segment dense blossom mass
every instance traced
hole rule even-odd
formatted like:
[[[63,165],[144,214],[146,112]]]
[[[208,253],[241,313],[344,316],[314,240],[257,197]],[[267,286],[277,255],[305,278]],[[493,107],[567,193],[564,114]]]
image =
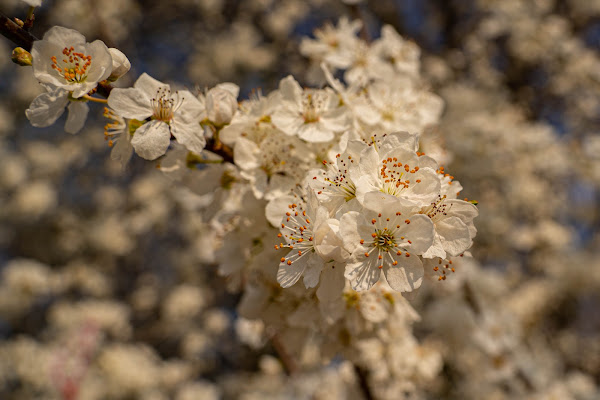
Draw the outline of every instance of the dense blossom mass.
[[[327,27],[312,41],[303,42],[302,51],[320,60],[318,72],[330,85],[320,89],[302,88],[291,75],[282,79],[276,91],[237,103],[238,86],[226,82],[195,96],[188,90],[177,90],[143,73],[131,88],[113,88],[103,115],[109,119],[104,131],[115,158],[126,165],[133,152],[148,160],[159,159],[159,168],[179,181],[205,163],[210,174],[222,177],[211,184],[228,190],[222,209],[233,208],[216,219],[225,252],[238,231],[263,225],[262,233],[256,232],[259,241],[274,244],[251,257],[263,260],[262,280],[275,279],[283,289],[295,287],[316,291],[316,298],[305,297],[300,309],[318,308],[319,327],[325,334],[360,298],[373,306],[383,297],[392,302],[389,291],[412,292],[420,288],[426,275],[445,279],[450,269],[437,266],[453,263],[449,258],[461,255],[470,248],[476,230],[472,222],[478,211],[474,205],[457,198],[462,187],[436,161],[419,150],[419,137],[425,127],[437,121],[442,107],[440,98],[420,88],[413,45],[406,43],[387,26],[382,37],[370,45],[353,37],[361,23],[342,20],[337,28]],[[27,114],[35,125],[49,125],[61,114],[59,108],[70,102],[70,118],[80,122],[75,130],[68,121],[67,130],[78,131],[88,111],[85,100],[93,100],[94,88],[115,70],[129,69],[127,58],[97,41],[90,45],[76,32],[55,26],[33,49],[34,72],[39,81],[48,86],[49,92],[35,99]],[[245,296],[260,296],[263,301],[242,301],[242,313],[259,318],[269,290],[248,286]],[[208,142],[231,148],[236,171],[223,170],[218,164],[223,162],[204,150]],[[222,272],[228,275],[243,274],[254,262],[236,253],[237,262],[221,257]],[[232,183],[243,198],[238,206],[227,206],[232,200]],[[344,68],[348,87],[333,77],[336,68]],[[364,317],[383,324],[386,313]],[[250,208],[248,195],[261,202]],[[54,56],[62,48],[62,55]]]
[[[192,32],[183,24],[172,33],[139,22],[150,8],[138,0],[105,3],[92,0],[22,0],[31,7],[25,21],[15,20],[15,29],[26,37],[34,22],[34,7],[50,7],[50,22],[76,28],[52,27],[27,50],[15,49],[12,60],[29,68],[30,81],[17,94],[33,127],[50,127],[68,110],[64,124],[65,140],[56,144],[40,130],[22,129],[32,141],[6,138],[14,119],[0,106],[0,160],[0,187],[5,204],[0,212],[0,246],[11,243],[11,250],[0,255],[0,334],[0,398],[125,399],[313,398],[436,399],[595,399],[600,392],[594,379],[600,369],[596,319],[590,317],[600,284],[596,250],[579,251],[596,225],[587,221],[595,210],[583,206],[600,174],[599,141],[591,134],[599,103],[598,58],[573,36],[584,32],[593,42],[592,5],[570,0],[560,7],[552,0],[491,2],[476,0],[468,19],[457,4],[429,5],[441,13],[426,21],[428,48],[447,48],[442,57],[427,52],[382,21],[413,19],[409,3],[307,0],[222,2],[178,0],[152,8],[159,20],[194,18]],[[287,38],[326,15],[329,8],[351,12],[292,43]],[[434,24],[456,24],[461,35],[429,37]],[[556,15],[558,9],[574,16],[573,27]],[[552,125],[531,121],[536,112],[546,115]],[[260,83],[270,90],[248,89],[266,77],[277,80]],[[97,120],[94,113],[103,115],[105,147]],[[535,90],[518,86],[533,75]],[[152,41],[125,47],[125,38]],[[92,36],[100,36],[124,50],[109,47]],[[154,58],[154,66],[136,58],[141,54]],[[41,261],[13,256],[29,252]],[[163,37],[178,37],[164,49]],[[553,110],[561,105],[569,111],[563,115]],[[84,169],[103,169],[97,177]],[[521,102],[509,105],[509,93]],[[140,25],[142,36],[129,35]],[[576,94],[563,103],[562,94]]]

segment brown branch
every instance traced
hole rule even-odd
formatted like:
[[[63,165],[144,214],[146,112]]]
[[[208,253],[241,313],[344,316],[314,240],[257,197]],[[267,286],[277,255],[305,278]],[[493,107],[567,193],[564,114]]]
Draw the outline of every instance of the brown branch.
[[[276,351],[288,375],[291,376],[297,373],[299,369],[293,357],[289,354],[280,338],[277,333],[273,333],[270,337],[271,343]]]
[[[359,386],[364,396],[365,400],[374,400],[374,397],[372,393],[368,382],[367,375],[366,371],[355,363],[353,364],[355,373],[357,375]]]
[[[18,46],[23,48],[30,52],[34,41],[39,40],[30,33],[8,17],[0,12],[0,33],[8,39]]]

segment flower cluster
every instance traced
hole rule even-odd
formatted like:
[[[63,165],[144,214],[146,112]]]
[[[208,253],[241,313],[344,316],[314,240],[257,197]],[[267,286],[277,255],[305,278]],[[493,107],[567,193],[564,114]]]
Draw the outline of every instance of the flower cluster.
[[[0,392],[9,397],[84,399],[351,398],[401,399],[450,398],[599,399],[600,339],[595,301],[600,283],[596,201],[600,173],[598,127],[600,59],[592,47],[600,8],[582,0],[536,1],[472,2],[467,10],[451,1],[420,7],[410,2],[383,2],[303,0],[237,2],[176,0],[151,6],[140,0],[99,3],[94,0],[8,0],[2,13],[20,15],[15,6],[30,5],[27,17],[0,28],[1,34],[22,29],[12,60],[25,67],[12,74],[0,58],[6,88],[16,89],[0,106],[1,191],[6,204],[0,212],[0,315],[6,336],[0,346]],[[107,155],[96,127],[77,135],[41,136],[13,112],[32,103],[26,114],[34,126],[48,126],[68,110],[65,131],[77,132],[102,102],[105,119],[104,135],[114,162],[97,162]],[[89,37],[101,37],[133,56],[148,55],[131,79],[119,79],[131,66],[123,53],[66,28],[52,27],[40,41],[29,42],[35,7],[43,5],[36,19],[73,28]],[[289,39],[326,17],[349,13],[357,20],[344,17],[291,44]],[[422,51],[386,21],[436,52]],[[145,50],[167,48],[169,53],[155,57]],[[200,84],[186,89],[168,78]],[[246,91],[258,83],[268,91]],[[145,51],[134,51],[128,38]],[[417,11],[420,24],[411,24]]]
[[[66,132],[75,133],[83,128],[90,108],[86,103],[89,99],[88,94],[93,91],[100,82],[108,80],[114,81],[129,70],[130,65],[128,60],[121,51],[113,48],[109,49],[102,41],[98,40],[86,44],[84,36],[74,30],[56,26],[47,31],[42,40],[35,42],[31,51],[33,70],[34,75],[47,91],[35,98],[25,113],[33,126],[40,127],[50,126],[61,116],[68,104],[69,113],[65,126]]]
[[[302,275],[307,288],[316,286],[325,264],[333,263],[341,266],[353,289],[359,291],[368,290],[384,276],[390,286],[399,292],[410,292],[420,287],[424,275],[423,258],[439,260],[439,264],[448,264],[444,259],[463,254],[471,245],[476,231],[472,221],[477,215],[477,208],[467,201],[456,199],[461,187],[431,158],[417,151],[416,135],[401,132],[384,135],[380,138],[373,137],[371,142],[349,141],[346,151],[337,155],[333,162],[323,161],[326,168],[310,170],[307,192],[289,205],[281,223],[281,237],[285,240],[278,247],[292,249],[281,260],[277,279],[284,288],[294,285]],[[446,270],[435,265],[430,272],[445,280]],[[325,280],[322,285],[331,285]]]
[[[305,41],[302,47],[306,55],[321,59],[322,74],[332,86],[321,89],[302,88],[292,76],[282,79],[277,90],[264,97],[261,93],[238,105],[239,88],[233,83],[224,83],[197,95],[185,90],[172,91],[171,87],[143,73],[131,88],[113,88],[108,97],[105,115],[112,121],[106,125],[105,134],[111,146],[116,144],[112,157],[126,163],[133,151],[144,159],[154,160],[165,155],[170,147],[185,149],[165,158],[164,172],[193,167],[209,159],[205,147],[208,141],[232,148],[234,163],[256,199],[267,199],[266,217],[273,226],[280,226],[278,250],[289,249],[280,259],[277,281],[285,288],[293,286],[302,277],[306,288],[321,286],[339,292],[339,279],[333,274],[321,274],[326,265],[336,266],[355,291],[368,290],[382,278],[397,292],[410,292],[419,288],[424,276],[424,263],[433,265],[427,272],[445,280],[449,258],[463,254],[471,245],[476,231],[472,223],[478,209],[471,203],[457,199],[461,186],[432,158],[419,151],[418,136],[424,127],[436,121],[441,111],[441,101],[434,95],[420,88],[414,45],[404,41],[387,25],[381,38],[370,45],[354,36],[361,23],[342,20],[337,28],[330,27],[318,34],[316,41]],[[43,125],[54,121],[70,101],[67,130],[74,131],[81,128],[88,111],[85,101],[100,81],[117,79],[128,59],[97,41],[88,45],[76,31],[55,27],[36,43],[32,52],[35,75],[50,91],[35,99],[27,114],[34,124]],[[349,87],[334,79],[330,67],[347,69],[344,75]]]

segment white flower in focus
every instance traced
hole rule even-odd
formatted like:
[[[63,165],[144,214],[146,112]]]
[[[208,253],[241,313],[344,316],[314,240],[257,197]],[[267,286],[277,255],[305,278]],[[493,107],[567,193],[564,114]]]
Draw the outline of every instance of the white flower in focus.
[[[408,133],[399,132],[387,135],[380,141],[374,141],[361,153],[360,164],[361,176],[356,183],[356,195],[358,199],[365,207],[379,212],[384,200],[393,203],[398,199],[406,207],[420,208],[428,205],[436,199],[440,192],[440,181],[436,172],[437,164],[434,160],[415,151],[416,138]]]
[[[71,92],[73,98],[80,98],[94,88],[99,82],[107,79],[111,73],[113,60],[109,51],[105,44],[99,40],[86,44],[85,37],[75,30],[55,26],[48,30],[44,35],[43,39],[33,43],[32,52],[32,63],[35,77],[42,83]]]
[[[192,152],[199,154],[205,146],[206,142],[199,124],[202,107],[200,103],[190,92],[185,90],[172,92],[169,85],[160,82],[144,73],[136,81],[133,88],[122,89],[116,88],[111,91],[108,100],[108,105],[119,115],[125,118],[143,121],[150,117],[150,121],[137,128],[131,142],[137,154],[146,159],[153,160],[165,154],[170,143],[171,135],[180,143],[184,145]]]
[[[349,128],[349,122],[346,108],[339,105],[339,98],[332,90],[326,90],[302,89],[292,76],[288,76],[281,81],[279,87],[282,99],[281,107],[273,114],[272,119],[273,124],[287,135],[296,136],[308,142],[318,143],[331,141],[337,132],[341,132]]]
[[[354,290],[361,291],[371,288],[379,279],[382,271],[388,283],[394,290],[402,292],[410,292],[420,287],[424,273],[422,261],[418,256],[428,249],[433,241],[433,224],[429,218],[419,214],[411,215],[407,212],[402,212],[401,203],[397,202],[395,206],[388,206],[386,212],[378,213],[367,211],[361,214],[355,211],[351,211],[343,215],[340,221],[340,232],[347,250],[351,252],[350,260],[346,266],[345,277],[349,279]]]
[[[25,3],[33,7],[36,7],[41,6],[42,2],[42,0],[21,0]]]
[[[70,101],[68,92],[60,88],[47,85],[47,92],[39,95],[34,99],[25,113],[32,125],[36,127],[46,127],[52,125],[64,112],[65,108],[68,104],[68,116],[65,125],[65,131],[72,134],[76,133],[82,129],[85,123],[89,110],[89,108],[85,101]]]
[[[368,146],[362,141],[354,140],[347,143],[346,151],[342,154],[337,154],[334,162],[322,161],[326,168],[325,170],[317,169],[309,171],[308,176],[308,184],[315,192],[319,201],[331,209],[336,209],[340,206],[356,197],[356,188],[355,183],[360,177],[359,161],[361,152]]]
[[[440,196],[437,201],[432,202],[430,206],[424,207],[420,212],[430,218],[434,224],[435,230],[434,242],[432,246],[423,256],[427,258],[438,257],[444,259],[451,256],[458,256],[471,247],[472,241],[476,234],[476,229],[473,223],[473,219],[478,215],[478,210],[474,205],[466,201],[455,199],[448,199],[444,196]]]
[[[303,276],[306,288],[315,287],[319,282],[319,278],[326,262],[342,261],[347,257],[342,245],[342,241],[337,233],[339,229],[339,222],[334,219],[329,219],[329,213],[325,208],[319,206],[316,197],[312,192],[307,191],[307,202],[300,201],[290,204],[282,220],[279,237],[283,237],[286,243],[281,243],[275,248],[290,248],[291,250],[286,256],[281,258],[277,278],[282,287],[286,288],[292,286]]]

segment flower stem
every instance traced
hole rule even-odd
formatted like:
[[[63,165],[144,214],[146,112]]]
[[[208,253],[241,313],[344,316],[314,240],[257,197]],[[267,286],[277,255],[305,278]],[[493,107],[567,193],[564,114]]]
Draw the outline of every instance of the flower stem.
[[[273,333],[270,337],[271,342],[274,348],[278,354],[281,361],[288,375],[293,375],[297,373],[299,369],[295,361],[292,357],[287,351],[283,343],[279,337],[277,333]]]
[[[28,31],[32,28],[35,18],[34,12],[35,8],[34,6],[30,6],[23,27],[26,31]]]
[[[92,97],[86,94],[87,95],[85,95],[81,97],[89,101],[105,104],[107,104],[107,99],[98,98],[94,97]]]

